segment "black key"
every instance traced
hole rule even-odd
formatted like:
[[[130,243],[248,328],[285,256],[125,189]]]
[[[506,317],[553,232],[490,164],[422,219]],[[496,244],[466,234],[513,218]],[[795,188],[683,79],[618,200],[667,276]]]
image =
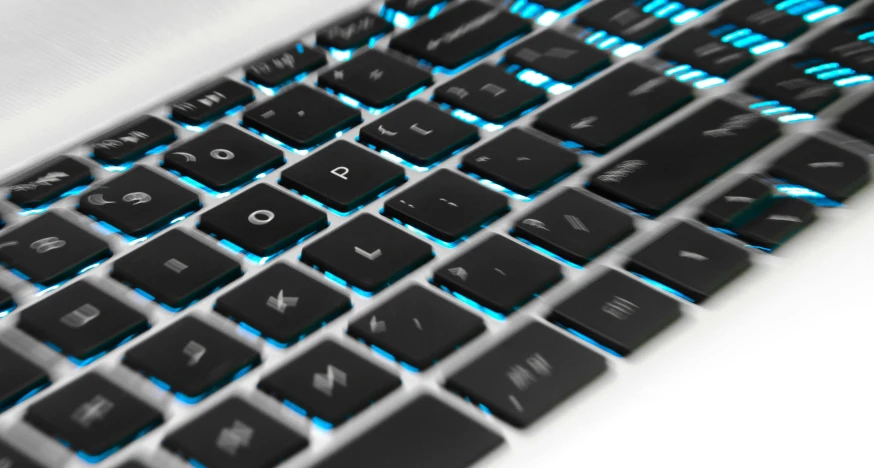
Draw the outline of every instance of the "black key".
[[[786,197],[773,200],[771,204],[754,218],[737,229],[738,235],[744,240],[754,245],[773,250],[780,246],[811,223],[816,219],[815,206],[803,199],[791,198]]]
[[[260,332],[264,336],[282,345],[291,344],[352,308],[349,297],[315,280],[284,263],[278,263],[273,265],[233,290],[217,299],[215,306],[216,311],[239,322],[245,323]]]
[[[279,252],[297,243],[301,240],[328,226],[328,221],[325,213],[291,197],[266,184],[259,184],[225,202],[202,215],[198,228],[218,238],[227,240],[258,256],[267,257]]]
[[[0,262],[9,268],[19,271],[32,282],[44,286],[52,285],[76,275],[84,268],[110,257],[112,253],[107,242],[53,212],[48,212],[0,236]]]
[[[454,69],[476,58],[486,54],[513,38],[530,32],[532,28],[531,23],[508,12],[499,10],[480,1],[476,0],[462,3],[443,12],[433,19],[415,26],[410,30],[395,36],[392,40],[390,46],[395,49],[437,66]]]
[[[838,27],[832,28],[812,41],[808,46],[812,55],[839,61],[841,65],[851,68],[858,72],[870,74],[874,73],[874,44],[870,40],[866,41],[858,40],[859,36],[870,31],[874,30],[874,20],[859,19],[842,24]]]
[[[246,79],[257,84],[271,88],[281,86],[293,80],[299,76],[317,69],[327,64],[324,52],[299,43],[280,50],[265,57],[246,68]]]
[[[548,29],[506,51],[506,62],[529,68],[548,76],[555,80],[567,83],[575,83],[607,67],[611,64],[609,53],[594,47],[588,46],[582,42],[555,30]]]
[[[149,468],[149,467],[138,461],[134,460],[131,460],[127,462],[126,463],[119,466],[116,468]]]
[[[4,288],[0,288],[0,316],[7,314],[16,306],[15,302],[14,297],[11,292],[10,292]]]
[[[716,100],[698,109],[670,128],[637,147],[593,176],[589,184],[590,189],[611,199],[628,205],[648,215],[657,216],[764,146],[779,135],[780,129],[777,123],[724,101]],[[700,154],[708,154],[705,159]]]
[[[88,166],[72,157],[66,156],[58,156],[36,170],[31,171],[25,175],[14,180],[7,188],[9,192],[9,200],[23,208],[35,208],[50,202],[74,188],[88,184],[94,179]]]
[[[635,229],[632,217],[628,214],[586,192],[568,188],[536,209],[526,213],[514,224],[513,235],[526,240],[578,265],[583,265],[633,233]]]
[[[369,203],[385,192],[404,183],[406,179],[404,169],[380,157],[353,143],[341,140],[328,145],[311,156],[283,171],[280,184],[312,198],[340,212],[347,213]]]
[[[430,395],[424,395],[417,398],[333,453],[312,468],[346,468],[359,465],[363,459],[373,466],[383,468],[468,468],[503,443],[502,437]]]
[[[199,466],[214,468],[272,468],[303,449],[308,445],[308,441],[302,436],[248,403],[239,397],[232,397],[206,412],[172,433],[163,441],[162,445],[171,451],[179,454],[183,459]]]
[[[709,8],[721,2],[721,0],[686,0],[682,4],[690,8],[694,8],[700,10],[704,10]]]
[[[769,172],[777,177],[784,179],[792,183],[801,185],[819,192],[834,200],[843,201],[869,182],[871,169],[867,158],[816,138],[808,138],[771,164]]]
[[[45,387],[50,383],[47,373],[35,364],[5,346],[0,345],[0,411],[4,410],[24,399],[32,393]],[[0,462],[4,453],[0,445]]]
[[[736,185],[710,202],[703,208],[701,217],[704,222],[715,227],[727,229],[733,229],[744,221],[752,213],[758,210],[771,198],[772,192],[771,186],[754,176],[746,178]]]
[[[258,175],[285,164],[283,152],[279,149],[260,140],[230,125],[220,124],[204,134],[171,149],[164,156],[163,167],[183,176],[187,176],[218,192],[227,191],[254,179]]]
[[[749,28],[770,38],[788,42],[802,34],[808,29],[808,25],[801,16],[793,16],[785,12],[775,9],[773,4],[762,0],[742,0],[733,3],[726,8],[720,11],[721,18],[736,25]]]
[[[446,387],[487,407],[495,415],[517,427],[527,427],[556,406],[602,374],[607,368],[604,358],[563,334],[539,322],[531,322],[449,378]]]
[[[479,137],[477,128],[469,124],[460,121],[422,101],[415,100],[409,102],[361,129],[359,138],[362,143],[387,151],[417,166],[428,167],[444,159],[477,141]]]
[[[401,361],[421,370],[429,367],[484,331],[485,326],[481,318],[467,312],[453,303],[419,285],[414,285],[393,297],[350,325],[348,331],[350,335],[380,348]]]
[[[446,264],[434,273],[434,283],[450,291],[458,293],[493,311],[503,314],[511,313],[562,279],[561,269],[559,265],[504,237],[497,235],[492,235],[485,240]]]
[[[318,45],[344,50],[357,48],[365,45],[373,38],[387,33],[393,30],[393,26],[383,18],[373,13],[364,11],[346,18],[327,28],[318,31],[316,35],[316,41]]]
[[[412,65],[408,64],[379,50],[369,50],[319,76],[319,85],[337,92],[348,95],[366,105],[375,108],[382,108],[405,100],[411,93],[432,83],[431,73]]]
[[[113,452],[117,448],[125,445],[164,421],[161,413],[103,377],[92,372],[77,379],[28,408],[24,419],[43,432],[59,439],[76,452],[91,458],[99,458]]]
[[[838,123],[838,128],[843,131],[874,144],[874,128],[870,124],[874,119],[874,94],[871,94],[865,99],[857,101],[851,109],[842,115]]]
[[[61,352],[80,362],[94,358],[115,347],[122,342],[148,329],[149,324],[145,316],[86,281],[80,281],[59,291],[29,307],[20,313],[18,327],[38,339],[48,343]]]
[[[322,92],[304,85],[295,85],[267,102],[245,112],[242,123],[245,126],[270,136],[294,148],[307,149],[334,138],[336,133],[357,125],[362,121],[360,111],[345,105]]]
[[[162,387],[191,402],[198,401],[241,374],[260,363],[260,356],[256,351],[199,320],[190,315],[180,319],[126,352],[123,359],[124,364],[131,368],[163,383]]]
[[[531,4],[532,3],[543,6],[545,8],[561,11],[566,9],[579,2],[579,0],[532,0]]]
[[[521,195],[529,196],[544,190],[562,178],[573,172],[580,167],[576,154],[560,146],[554,144],[530,132],[514,128],[503,132],[494,139],[467,153],[462,160],[461,169],[497,183]]]
[[[678,224],[632,255],[627,267],[631,271],[661,283],[678,291],[694,301],[699,302],[714,294],[718,290],[747,269],[751,264],[750,254],[743,248],[724,240],[711,232],[707,232],[686,221]]]
[[[238,82],[226,78],[222,78],[172,104],[172,118],[183,123],[197,126],[219,118],[227,112],[249,103],[255,98],[251,88]]]
[[[795,56],[771,63],[769,67],[761,71],[750,80],[747,86],[750,93],[762,96],[768,99],[777,99],[783,104],[788,105],[807,112],[817,112],[836,100],[840,95],[840,89],[829,82],[818,80],[815,75],[809,75],[804,72],[806,68],[813,66],[813,62],[806,61],[801,57]]]
[[[494,65],[482,64],[437,88],[434,93],[433,99],[467,111],[479,116],[488,121],[500,124],[512,120],[533,107],[546,101],[546,91],[521,82]]]
[[[116,279],[142,291],[151,296],[157,301],[171,308],[183,308],[233,280],[242,274],[240,266],[236,261],[195,239],[179,228],[166,233],[131,252],[114,263],[111,275]]]
[[[562,101],[540,113],[533,125],[538,128],[560,139],[572,141],[601,152],[606,152],[630,138],[693,99],[692,90],[688,87],[634,62],[629,62],[587,84]]]
[[[576,24],[606,31],[607,33],[618,36],[628,41],[643,44],[647,43],[670,32],[672,28],[669,20],[665,18],[660,18],[643,12],[641,8],[633,3],[626,0],[603,0],[584,9],[574,20]]]
[[[149,115],[145,115],[136,120],[97,139],[93,144],[93,154],[96,159],[109,164],[122,164],[142,157],[147,153],[172,142],[177,138],[174,127],[163,120]]]
[[[448,0],[388,0],[384,3],[386,8],[400,11],[411,16],[420,16],[430,11],[435,6],[445,2]]]
[[[610,270],[590,283],[557,306],[551,318],[563,326],[581,333],[622,356],[628,355],[680,318],[681,314],[678,302],[632,278],[615,270]]]
[[[0,439],[0,462],[6,463],[9,468],[40,468],[44,465],[39,464],[27,455],[22,453],[12,445]]]
[[[369,293],[377,292],[433,258],[430,245],[408,234],[371,214],[362,214],[303,248],[300,259],[321,271],[335,275],[345,281],[350,285]]]
[[[705,29],[694,28],[684,30],[678,35],[674,36],[662,45],[659,51],[659,55],[667,59],[690,65],[695,68],[705,71],[710,74],[728,78],[749,66],[754,62],[754,57],[748,50],[735,47],[722,41],[718,38],[714,37]]]

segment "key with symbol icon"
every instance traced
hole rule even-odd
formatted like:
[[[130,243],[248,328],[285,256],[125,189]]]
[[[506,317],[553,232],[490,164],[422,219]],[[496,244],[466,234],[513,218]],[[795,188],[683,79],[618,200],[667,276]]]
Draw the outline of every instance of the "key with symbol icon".
[[[860,155],[819,138],[807,138],[796,146],[786,151],[785,154],[772,163],[768,172],[781,179],[815,190],[836,201],[844,201],[862,187],[869,183],[871,177],[870,164],[867,157]]]
[[[5,188],[9,191],[9,200],[23,208],[36,208],[52,201],[67,192],[77,187],[89,184],[93,179],[90,168],[77,158],[66,156],[58,156],[24,175],[11,181]]]
[[[333,69],[319,75],[319,86],[348,95],[367,106],[378,109],[401,102],[418,89],[429,86],[432,82],[431,74],[415,65],[408,64],[384,52],[374,49],[370,49]],[[337,71],[343,71],[343,79],[334,79]]]
[[[737,232],[740,237],[753,245],[773,250],[780,246],[816,220],[816,207],[804,199],[784,197],[774,199],[769,203],[754,217],[750,219],[745,223],[737,227]]]
[[[172,119],[183,123],[196,126],[204,124],[216,119],[232,109],[249,103],[255,98],[251,88],[238,82],[226,78],[222,78],[210,84],[172,104]]]
[[[563,83],[575,83],[610,65],[610,54],[595,47],[588,46],[583,42],[556,30],[547,29],[533,37],[509,49],[506,54],[506,60],[510,63],[521,65],[525,68],[529,68]]]
[[[434,93],[434,99],[439,102],[443,102],[476,115],[490,122],[498,124],[506,123],[530,109],[546,101],[546,94],[544,90],[531,86],[516,79],[499,68],[492,65],[481,64],[469,71],[437,88]],[[469,95],[462,97],[449,91],[454,88],[469,90]]]
[[[176,134],[173,126],[160,118],[146,115],[126,124],[121,127],[98,138],[93,143],[93,150],[94,158],[105,163],[117,165],[132,161],[141,158],[147,153],[155,150],[176,140]]]

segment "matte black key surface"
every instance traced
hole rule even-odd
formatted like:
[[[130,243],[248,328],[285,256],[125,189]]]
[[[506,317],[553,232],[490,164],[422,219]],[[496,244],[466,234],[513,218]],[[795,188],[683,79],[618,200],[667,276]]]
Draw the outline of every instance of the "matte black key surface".
[[[584,85],[562,101],[540,113],[533,124],[538,128],[562,140],[569,140],[601,152],[606,152],[630,138],[690,101],[693,97],[691,88],[633,62],[628,62],[593,81]]]
[[[454,69],[495,49],[512,38],[526,34],[532,29],[531,23],[508,12],[500,10],[478,0],[461,3],[448,9],[433,19],[414,26],[411,30],[401,33],[393,38],[390,44],[392,48],[439,66]]]
[[[400,386],[401,382],[399,378],[333,341],[323,341],[281,368],[263,379],[257,386],[260,390],[282,401],[290,402],[306,411],[308,416],[321,419],[334,426],[339,425]]]
[[[370,39],[392,31],[394,27],[383,18],[374,13],[363,11],[339,21],[335,24],[316,33],[316,41],[318,45],[344,50],[357,48],[367,44]]]
[[[5,409],[15,404],[30,393],[49,384],[48,374],[41,368],[24,357],[0,344],[0,411]],[[0,444],[0,461],[4,454]]]
[[[469,71],[437,88],[434,93],[433,99],[467,111],[495,123],[504,123],[517,117],[526,111],[546,101],[546,91],[521,82],[497,66],[482,63]]]
[[[477,127],[461,121],[438,109],[421,101],[413,100],[398,108],[361,129],[359,138],[362,143],[374,146],[378,149],[387,151],[415,165],[427,167],[448,157],[457,151],[476,142],[479,138]]]
[[[577,331],[624,357],[630,354],[681,317],[680,307],[677,301],[649,287],[627,275],[614,270],[609,270],[565,300],[554,309],[551,319],[566,327]]]
[[[263,86],[271,88],[283,85],[293,80],[299,76],[317,69],[327,64],[327,60],[323,51],[298,43],[266,56],[246,68],[246,79]]]
[[[420,369],[426,369],[484,331],[485,327],[482,319],[466,311],[454,303],[419,285],[413,285],[380,305],[370,312],[349,325],[348,334],[378,347],[401,361]]]
[[[533,133],[519,128],[513,128],[503,132],[493,139],[466,154],[462,160],[461,169],[497,183],[521,195],[531,195],[546,189],[558,180],[576,170],[580,165],[576,154]]]
[[[843,131],[848,133],[853,136],[860,138],[874,144],[874,127],[869,123],[874,122],[874,93],[863,100],[857,101],[851,109],[841,116],[838,122],[838,128]]]
[[[215,120],[236,107],[247,104],[255,98],[251,88],[238,82],[226,78],[222,78],[172,104],[172,118],[183,123],[197,126]]]
[[[180,229],[175,229],[160,236],[139,247],[113,264],[112,277],[152,296],[159,302],[173,308],[182,308],[207,295],[217,288],[225,285],[242,274],[240,266],[235,260],[195,239]]]
[[[298,200],[269,185],[259,184],[237,195],[202,215],[198,228],[218,238],[227,240],[258,256],[270,256],[298,243],[299,241],[328,226],[328,221],[325,213]]]
[[[163,418],[160,412],[98,374],[91,372],[77,379],[28,408],[25,417],[26,421],[48,435],[59,438],[74,451],[90,456],[99,456],[118,447],[123,446],[135,439],[142,433],[162,423]]]
[[[403,168],[390,162],[360,146],[350,142],[341,140],[324,147],[311,156],[283,171],[280,184],[312,198],[335,210],[345,213],[354,210],[371,202],[385,192],[404,183],[406,178]]]
[[[89,184],[93,179],[89,166],[72,157],[66,156],[58,156],[36,170],[31,171],[27,174],[14,180],[6,187],[9,192],[9,200],[23,208],[35,208],[52,201],[70,190],[80,186]]]
[[[76,275],[84,268],[110,257],[112,253],[107,242],[64,218],[54,212],[47,212],[17,227],[0,235],[0,262],[8,267],[19,271],[34,283],[45,286],[52,285]]]
[[[381,468],[468,468],[504,442],[502,437],[430,395],[422,395],[398,410],[317,464],[312,468],[346,468],[358,465],[363,460]]]
[[[322,271],[336,275],[350,284],[369,293],[378,291],[432,259],[433,254],[429,244],[370,214],[365,213],[358,216],[305,247],[301,254],[301,261],[311,265]]]
[[[27,455],[22,453],[12,445],[0,439],[0,461],[4,461],[4,459],[10,468],[40,468],[44,465],[39,464]]]
[[[460,294],[491,310],[504,314],[511,313],[562,279],[560,265],[504,237],[497,235],[492,235],[484,241],[448,262],[434,273],[434,284]]]
[[[194,462],[198,465],[213,468],[272,468],[305,448],[309,444],[305,438],[270,416],[257,409],[239,397],[232,397],[209,410],[167,436],[162,443],[165,448],[180,455],[186,461]]]
[[[186,316],[160,331],[126,352],[123,359],[125,365],[150,377],[156,378],[167,385],[170,391],[180,393],[188,398],[199,399],[217,388],[231,381],[237,373],[260,363],[259,353],[192,316]]]
[[[15,302],[14,297],[11,292],[10,292],[4,288],[0,287],[0,312],[4,311],[8,311],[15,307]]]
[[[777,177],[806,187],[821,193],[834,200],[844,201],[871,180],[871,167],[867,158],[817,138],[808,138],[771,164],[769,172]]]
[[[801,57],[795,56],[771,63],[769,67],[761,71],[750,80],[747,87],[750,93],[761,96],[766,99],[778,99],[782,104],[791,106],[802,111],[811,112],[818,112],[840,97],[840,90],[830,82],[818,80],[815,75],[809,75],[804,72],[812,64]]]
[[[445,0],[387,0],[385,3],[385,7],[389,9],[397,10],[412,16],[419,16],[429,12],[435,6],[447,1]]]
[[[582,10],[574,20],[575,24],[591,27],[595,29],[600,29],[629,41],[641,44],[647,43],[670,32],[672,28],[671,23],[668,19],[657,17],[643,12],[641,8],[633,3],[625,0],[603,0]]]
[[[280,166],[284,164],[284,158],[281,150],[231,125],[221,124],[207,132],[168,151],[164,156],[163,167],[189,177],[216,191],[227,191],[252,180],[258,175]]]
[[[561,82],[570,83],[575,83],[598,71],[608,67],[611,63],[609,53],[594,47],[588,46],[581,41],[555,30],[548,29],[525,41],[509,49],[506,54],[506,62],[529,68]]]
[[[591,190],[615,201],[627,204],[648,215],[657,216],[764,146],[779,135],[780,129],[778,123],[724,101],[716,100],[707,104],[648,141],[640,145],[593,176],[589,186]]]
[[[627,265],[627,269],[669,286],[696,301],[704,300],[751,266],[750,254],[743,248],[720,238],[717,234],[705,231],[687,222],[681,222],[632,255]]]
[[[870,74],[874,73],[874,44],[870,40],[866,41],[858,40],[859,36],[874,29],[874,20],[868,19],[858,19],[840,25],[829,30],[811,41],[808,46],[812,55],[839,61],[841,65],[849,67],[858,72]]]
[[[242,125],[270,136],[294,148],[307,149],[334,138],[336,133],[359,124],[362,120],[360,111],[349,107],[334,99],[323,92],[298,83],[272,99],[245,112]]]
[[[371,49],[332,69],[319,75],[319,85],[339,93],[346,94],[366,105],[375,108],[382,108],[405,100],[411,93],[432,83],[431,74],[425,70],[404,62],[382,51]]]
[[[663,44],[658,52],[660,56],[680,63],[687,64],[713,75],[727,78],[746,68],[754,62],[754,57],[748,50],[735,47],[711,35],[705,28],[694,28],[686,29]]]
[[[221,314],[248,325],[261,332],[263,336],[283,344],[293,343],[345,312],[352,307],[349,297],[284,263],[277,263],[217,299],[214,309]]]
[[[560,11],[564,10],[577,3],[579,3],[578,0],[533,0],[532,3],[540,5],[546,8]]]
[[[722,0],[686,0],[683,4],[690,8],[694,8],[700,10],[707,9],[719,3]]]
[[[568,188],[537,208],[524,213],[514,225],[513,235],[526,240],[578,265],[584,265],[603,252],[633,233],[635,229],[632,217],[628,214],[587,192]]]
[[[112,164],[120,164],[140,158],[149,152],[176,140],[175,127],[163,120],[149,115],[145,115],[110,133],[104,135],[96,140],[93,144],[93,153],[95,158],[101,161]]]
[[[774,4],[761,0],[742,0],[733,3],[719,12],[722,19],[740,26],[749,28],[770,38],[788,42],[805,32],[809,26],[801,16],[794,16],[774,8]]]
[[[80,281],[62,289],[22,311],[19,315],[18,327],[35,338],[53,345],[63,353],[79,361],[85,361],[113,348],[123,341],[148,329],[149,324],[145,316],[87,281]]]
[[[495,415],[517,427],[527,427],[603,373],[607,368],[605,359],[561,332],[539,322],[532,322],[480,356],[473,362],[450,377],[446,384],[448,388],[485,406]]]
[[[733,187],[708,203],[702,210],[701,219],[710,226],[727,229],[733,229],[766,203],[771,198],[772,192],[771,186],[754,176],[744,179]]]
[[[135,460],[131,460],[122,465],[121,465],[116,468],[151,468],[147,466],[140,462]]]
[[[141,237],[161,229],[177,218],[199,209],[201,205],[197,194],[154,170],[144,166],[135,166],[127,171],[96,186],[85,193],[79,199],[78,210],[101,221],[105,222],[133,237]]]
[[[816,218],[816,206],[802,199],[784,197],[776,199],[770,204],[757,216],[737,229],[738,235],[744,240],[756,246],[775,249],[784,243],[797,233],[813,222]]]
[[[409,224],[445,242],[455,242],[478,231],[481,227],[509,210],[507,198],[484,187],[478,183],[448,169],[442,169],[387,201],[384,207],[383,214],[388,217],[396,219],[405,224]]]

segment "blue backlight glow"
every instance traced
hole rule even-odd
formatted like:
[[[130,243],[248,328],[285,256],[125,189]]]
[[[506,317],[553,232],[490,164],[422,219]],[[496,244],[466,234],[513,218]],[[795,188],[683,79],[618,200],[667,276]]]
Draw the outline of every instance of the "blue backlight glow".
[[[662,290],[679,297],[690,302],[694,303],[696,301],[677,290],[657,281],[656,281],[638,273],[632,272],[636,276],[637,276],[643,281],[658,289]]]
[[[578,338],[586,342],[607,353],[617,357],[623,357],[622,355],[615,351],[600,343],[594,339],[575,330],[559,322],[553,322],[558,326]]]
[[[47,211],[51,206],[53,204],[65,198],[78,195],[85,191],[89,187],[86,185],[78,186],[65,192],[56,198],[49,201],[40,206],[19,211],[19,215],[26,216],[43,213]]]
[[[843,8],[839,6],[834,5],[830,5],[820,9],[804,15],[804,20],[810,23],[814,23],[839,14],[843,12]]]
[[[847,87],[870,82],[874,79],[869,75],[859,75],[847,78],[839,79],[834,82],[834,85],[840,87]]]
[[[798,113],[800,114],[795,114],[783,116],[779,117],[778,120],[783,123],[795,123],[805,121],[814,120],[815,116],[811,114],[807,113]]]
[[[506,320],[506,315],[499,313],[479,304],[476,302],[459,293],[451,291],[450,289],[444,286],[438,286],[443,290],[455,297],[462,302],[473,308],[482,312],[495,320],[502,321]]]
[[[521,238],[517,236],[513,236],[521,242],[527,245],[534,250],[544,255],[554,259],[573,268],[582,270],[584,267],[568,260],[558,255],[525,239]]]

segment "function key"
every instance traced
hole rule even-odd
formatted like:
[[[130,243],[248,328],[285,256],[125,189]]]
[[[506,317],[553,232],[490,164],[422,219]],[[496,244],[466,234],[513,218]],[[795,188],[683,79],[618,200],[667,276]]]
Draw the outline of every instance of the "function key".
[[[755,217],[737,228],[737,232],[740,238],[756,246],[762,247],[773,250],[780,246],[793,236],[816,220],[816,206],[802,199],[785,197],[775,199],[762,211]]]
[[[22,453],[16,448],[8,443],[0,439],[0,461],[7,461],[9,468],[42,468],[43,466],[28,456]]]
[[[815,75],[807,74],[805,70],[816,65],[819,60],[806,60],[802,57],[794,56],[770,63],[769,66],[751,78],[747,86],[749,93],[779,100],[782,104],[791,106],[802,111],[811,112],[818,112],[840,97],[840,89],[828,81],[820,81]]]
[[[0,412],[14,405],[32,393],[47,386],[50,382],[47,374],[44,370],[21,355],[11,350],[4,345],[0,345]],[[5,454],[0,444],[0,461]]]
[[[343,50],[354,49],[366,45],[371,39],[389,32],[393,30],[393,26],[383,18],[373,13],[364,11],[346,18],[327,28],[321,30],[316,33],[316,41],[318,45]]]
[[[431,74],[422,69],[404,62],[384,52],[377,50],[369,50],[349,61],[321,74],[319,78],[319,85],[335,92],[346,94],[367,106],[380,109],[404,100],[416,90],[429,86],[432,82]]]
[[[611,64],[609,53],[586,44],[558,31],[548,29],[525,41],[509,49],[506,54],[507,62],[534,70],[560,82],[575,83],[607,67]],[[576,0],[569,0],[575,4]]]
[[[871,167],[867,157],[859,155],[817,138],[808,138],[771,164],[769,172],[775,176],[817,191],[834,200],[843,201],[869,182],[871,177]]]
[[[720,11],[721,18],[737,25],[749,28],[770,38],[787,42],[797,37],[806,31],[809,27],[802,16],[793,16],[784,11],[777,10],[774,5],[764,0],[741,0],[731,4],[726,8]]]
[[[755,212],[771,199],[772,191],[771,185],[753,175],[744,179],[730,189],[711,201],[704,207],[701,215],[702,221],[711,226],[727,229],[733,229],[742,223],[749,214]]]
[[[69,191],[77,187],[89,184],[93,179],[89,166],[72,157],[66,156],[57,156],[37,170],[31,171],[27,174],[14,180],[7,188],[9,192],[9,200],[23,208],[36,208],[52,201]]]
[[[874,94],[870,94],[867,98],[857,100],[851,108],[844,114],[840,118],[837,125],[839,129],[855,137],[863,139],[874,145],[874,127],[869,123],[874,121]]]
[[[269,55],[254,63],[246,68],[246,80],[270,88],[281,86],[291,81],[300,75],[313,71],[327,64],[324,52],[301,44],[296,44]]]
[[[497,66],[485,64],[480,64],[471,70],[437,88],[434,93],[434,100],[446,103],[474,114],[490,122],[501,124],[513,119],[530,109],[546,101],[546,91],[521,82]]]
[[[203,88],[172,104],[172,118],[182,123],[197,126],[219,118],[227,112],[252,101],[254,97],[252,89],[247,86],[226,78],[222,78],[217,81]]]
[[[161,119],[152,116],[146,115],[120,128],[97,139],[93,144],[93,154],[96,159],[105,163],[114,164],[121,164],[141,158],[147,153],[176,140],[175,127]]]
[[[671,22],[667,19],[644,13],[640,7],[626,0],[602,0],[583,9],[574,20],[576,24],[606,31],[607,33],[618,36],[624,40],[641,44],[645,44],[670,32],[672,28]]]
[[[711,35],[706,29],[698,28],[684,30],[670,39],[662,45],[658,53],[664,58],[686,64],[716,76],[727,78],[732,76],[754,63],[754,57],[748,50],[735,47],[722,41],[718,38]]]
[[[446,0],[387,0],[385,3],[385,8],[400,11],[411,16],[420,16],[429,12],[435,6],[448,1]]]
[[[837,27],[830,28],[828,31],[812,40],[809,44],[809,49],[813,55],[829,58],[841,62],[833,64],[835,69],[842,65],[861,73],[874,74],[874,42],[867,40],[860,40],[859,37],[874,30],[874,20],[868,19],[857,19],[842,24]]]

